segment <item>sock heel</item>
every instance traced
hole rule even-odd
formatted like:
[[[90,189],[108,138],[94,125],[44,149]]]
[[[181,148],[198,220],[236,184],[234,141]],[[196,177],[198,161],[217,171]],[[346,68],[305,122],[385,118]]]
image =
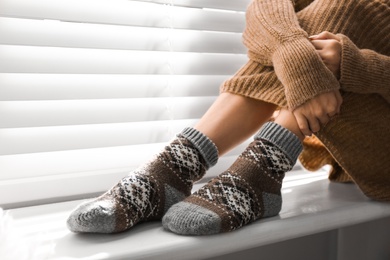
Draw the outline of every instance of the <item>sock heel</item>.
[[[263,196],[264,212],[262,217],[271,217],[275,216],[279,214],[282,208],[282,197],[279,193],[279,195],[266,193],[263,193]]]

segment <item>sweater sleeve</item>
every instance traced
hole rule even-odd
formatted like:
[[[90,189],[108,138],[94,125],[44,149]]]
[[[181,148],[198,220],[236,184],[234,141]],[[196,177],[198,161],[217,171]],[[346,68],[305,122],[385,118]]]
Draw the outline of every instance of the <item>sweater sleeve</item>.
[[[376,93],[382,95],[389,104],[390,102],[390,57],[385,55],[380,54],[374,51],[366,49],[359,49],[347,36],[340,34],[337,35],[341,38],[342,46],[342,53],[340,71],[340,82],[342,89],[350,92],[361,93],[361,94]]]
[[[290,109],[294,109],[319,94],[340,88],[339,83],[332,73],[325,65],[308,39],[308,35],[300,26],[295,12],[293,3],[289,0],[253,0],[247,9],[246,18],[246,27],[243,34],[243,40],[248,49],[248,54],[249,58],[255,61],[268,66],[273,66],[276,74],[278,78],[284,86],[287,104]]]
[[[315,0],[294,0],[293,2],[294,4],[295,12],[298,12],[306,7],[314,1]]]

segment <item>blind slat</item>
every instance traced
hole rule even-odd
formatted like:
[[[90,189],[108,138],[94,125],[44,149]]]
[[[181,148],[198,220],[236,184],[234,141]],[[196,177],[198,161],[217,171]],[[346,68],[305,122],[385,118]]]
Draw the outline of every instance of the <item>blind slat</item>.
[[[153,143],[155,144],[144,145],[122,146],[101,148],[63,151],[26,154],[8,155],[0,156],[0,164],[2,169],[2,173],[7,173],[0,175],[0,180],[17,179],[45,176],[53,176],[58,174],[62,174],[93,171],[97,171],[120,168],[133,168],[146,161],[152,156],[164,147],[164,143]]]
[[[218,93],[220,84],[230,76],[223,75],[154,75],[92,74],[36,74],[14,73],[0,73],[0,101],[45,100],[63,100],[86,99],[115,99],[132,98],[165,97],[216,96]]]
[[[53,176],[63,174],[68,174],[84,172],[89,172],[124,168],[133,169],[150,160],[154,155],[162,150],[167,143],[160,143],[137,145],[110,147],[89,149],[73,150],[43,153],[23,154],[0,156],[0,163],[2,170],[5,174],[0,174],[0,181],[12,179],[15,180],[26,178],[45,176]],[[226,156],[239,155],[249,142],[245,142],[228,153]],[[226,164],[222,167],[226,168]]]
[[[6,17],[30,18],[39,19],[50,19],[66,21],[92,23],[127,25],[150,27],[191,29],[217,31],[242,32],[245,21],[244,13],[228,12],[218,12],[211,10],[189,8],[170,6],[165,7],[160,4],[122,0],[37,0],[33,1],[17,0],[0,0],[0,15]]]
[[[155,121],[126,123],[108,124],[101,125],[97,124],[89,125],[78,125],[55,127],[43,127],[10,129],[0,129],[0,155],[7,155],[46,152],[68,150],[84,149],[130,145],[146,144],[167,142],[177,133],[186,127],[195,125],[198,119],[187,119],[183,120]]]
[[[75,100],[53,101],[6,101],[0,102],[0,128],[34,127],[49,126],[72,125],[95,124],[111,123],[132,122],[179,119],[194,118],[200,118],[215,99],[215,97],[181,97],[179,98],[122,99],[112,100]]]
[[[77,194],[85,194],[84,197],[89,196],[96,196],[107,190],[117,183],[119,180],[127,175],[131,168],[115,168],[117,169],[101,170],[98,173],[94,172],[84,172],[78,171],[77,173],[69,174],[58,174],[50,176],[46,176],[33,178],[26,178],[23,182],[18,180],[4,181],[0,181],[0,205],[22,205],[35,204],[34,201],[40,201],[44,203],[51,202],[48,198],[48,194],[51,194],[51,199],[57,199],[64,200],[64,198],[73,198]],[[237,155],[227,156],[220,159],[220,163],[208,171],[207,176],[209,177],[218,175],[221,172],[225,170],[225,166],[230,164]],[[86,183],[90,183],[93,177],[93,185],[86,185]],[[44,188],[37,189],[37,183]]]
[[[182,6],[200,8],[212,8],[225,10],[240,11],[244,11],[246,10],[246,6],[250,4],[250,0],[228,0],[230,1],[222,0],[138,0],[136,1],[150,2],[164,4],[171,4],[177,6]]]
[[[168,141],[185,127],[194,125],[216,99],[221,84],[247,62],[246,51],[241,42],[241,34],[245,25],[245,8],[249,1],[195,0],[156,0],[140,1],[118,0],[0,0],[0,205],[10,205],[27,206],[26,201],[37,200],[56,203],[60,197],[76,198],[85,197],[87,193],[102,192],[118,181],[119,176],[149,160],[166,145]],[[223,156],[207,176],[216,175],[226,168],[246,146],[247,142]],[[91,178],[95,181],[86,189],[85,182]]]
[[[245,53],[246,51],[241,42],[241,33],[226,33],[206,31],[186,30],[159,28],[138,27],[95,24],[84,24],[65,22],[57,22],[41,20],[6,18],[0,18],[0,44],[70,47],[83,48],[96,48],[126,50],[141,50],[164,51],[191,52],[237,53]]]
[[[0,51],[1,55],[0,64],[0,73],[71,73],[93,74],[97,73],[108,74],[173,74],[184,75],[188,74],[197,75],[210,75],[214,74],[223,75],[228,75],[233,73],[247,60],[246,55],[225,54],[189,53],[167,52],[131,51],[116,50],[61,48],[53,47],[18,46],[4,45],[0,45]]]

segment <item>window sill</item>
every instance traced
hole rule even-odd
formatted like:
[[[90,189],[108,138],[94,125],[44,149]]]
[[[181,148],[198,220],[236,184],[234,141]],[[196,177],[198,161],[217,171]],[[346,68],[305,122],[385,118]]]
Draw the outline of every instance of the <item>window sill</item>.
[[[53,259],[111,259],[204,259],[228,254],[305,236],[358,224],[390,217],[390,204],[374,202],[368,199],[359,191],[355,185],[330,183],[327,179],[327,175],[325,171],[310,173],[303,171],[296,171],[287,175],[282,192],[284,200],[283,208],[279,216],[258,221],[237,231],[225,234],[203,237],[179,236],[164,230],[159,222],[141,224],[127,232],[111,235],[89,234],[74,234],[68,231],[65,224],[66,219],[70,212],[80,201],[74,201],[8,210],[13,219],[15,228],[21,235],[31,238],[39,236],[43,238],[45,244],[50,244],[54,246],[54,252]]]

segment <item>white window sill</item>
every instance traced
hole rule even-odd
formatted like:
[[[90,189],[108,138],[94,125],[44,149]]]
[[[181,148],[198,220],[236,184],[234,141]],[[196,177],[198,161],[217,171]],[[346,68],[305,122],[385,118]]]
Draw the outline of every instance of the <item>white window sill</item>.
[[[140,224],[128,232],[112,235],[90,234],[73,234],[67,230],[65,222],[70,212],[80,201],[75,201],[8,210],[13,219],[16,230],[23,236],[29,238],[42,237],[46,244],[54,245],[54,253],[51,259],[111,259],[204,259],[218,256],[314,234],[358,224],[390,217],[390,204],[374,202],[368,199],[353,184],[336,184],[328,182],[326,172],[322,171],[314,173],[302,171],[296,171],[287,175],[282,193],[284,201],[283,208],[279,216],[258,221],[237,231],[225,234],[203,237],[179,236],[164,230],[159,222]]]

